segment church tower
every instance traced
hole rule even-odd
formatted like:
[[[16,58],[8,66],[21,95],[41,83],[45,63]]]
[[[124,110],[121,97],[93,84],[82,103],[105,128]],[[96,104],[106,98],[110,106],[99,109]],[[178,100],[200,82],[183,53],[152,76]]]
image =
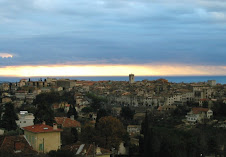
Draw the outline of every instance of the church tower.
[[[134,79],[134,74],[129,74],[129,82],[130,84],[135,82]]]

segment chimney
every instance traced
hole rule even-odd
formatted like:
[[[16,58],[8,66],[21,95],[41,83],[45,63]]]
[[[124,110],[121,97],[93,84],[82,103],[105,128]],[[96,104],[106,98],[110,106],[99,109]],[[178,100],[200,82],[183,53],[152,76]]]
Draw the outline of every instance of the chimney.
[[[44,125],[46,125],[46,122],[44,121],[41,123]]]
[[[57,124],[55,123],[53,123],[53,130],[57,130]]]
[[[74,120],[74,115],[71,115],[70,118],[72,120]]]

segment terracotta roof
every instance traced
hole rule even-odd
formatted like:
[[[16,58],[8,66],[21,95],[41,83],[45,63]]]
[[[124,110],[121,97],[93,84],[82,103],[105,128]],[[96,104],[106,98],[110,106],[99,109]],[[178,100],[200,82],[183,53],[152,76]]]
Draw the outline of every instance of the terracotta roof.
[[[23,128],[24,130],[29,131],[34,133],[38,133],[51,132],[58,132],[63,130],[59,129],[54,130],[53,127],[49,126],[50,125],[41,124],[37,124],[35,125],[24,127]]]
[[[71,118],[63,117],[55,117],[55,120],[58,125],[62,125],[63,128],[70,127],[81,127],[81,126],[80,122],[79,122],[75,120],[69,119]]]
[[[210,99],[200,99],[200,101],[208,101]]]
[[[24,136],[20,135],[22,136],[8,136],[4,137],[4,139],[0,147],[1,152],[2,151],[5,151],[9,153],[22,153],[24,155],[32,154],[36,154],[37,152],[32,149],[32,148],[24,137]]]
[[[162,111],[162,106],[159,106],[157,110],[160,111]]]
[[[203,108],[199,107],[201,108],[192,108],[193,115],[194,114],[199,114],[201,112],[206,112],[210,109],[206,108]]]
[[[121,95],[131,95],[131,93],[130,92],[126,92]]]

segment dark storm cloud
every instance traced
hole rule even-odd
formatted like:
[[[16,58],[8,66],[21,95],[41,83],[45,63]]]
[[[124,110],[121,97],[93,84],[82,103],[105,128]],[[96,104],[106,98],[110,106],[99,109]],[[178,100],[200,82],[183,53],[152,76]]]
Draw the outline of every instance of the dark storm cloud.
[[[139,1],[131,0],[96,0],[90,1],[86,0],[76,1],[68,0],[64,1],[36,0],[6,1],[0,1],[0,43],[0,52],[14,53],[14,57],[8,60],[1,58],[1,65],[54,64],[67,64],[112,63],[117,64],[170,63],[203,65],[225,65],[226,49],[226,2],[218,0],[213,2],[209,0],[183,0],[179,2],[175,0],[169,0],[149,1],[143,0]]]

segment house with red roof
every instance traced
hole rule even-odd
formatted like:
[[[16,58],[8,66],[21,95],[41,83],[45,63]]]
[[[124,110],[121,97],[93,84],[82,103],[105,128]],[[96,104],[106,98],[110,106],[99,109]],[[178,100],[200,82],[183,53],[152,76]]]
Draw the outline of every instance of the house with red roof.
[[[195,107],[196,108],[192,108],[190,112],[187,113],[186,118],[187,122],[192,123],[201,122],[205,119],[210,119],[213,115],[213,111],[207,108]]]
[[[27,140],[26,140],[24,136],[20,135],[21,136],[9,136],[1,137],[0,140],[0,151],[3,152],[4,152],[8,154],[21,154],[21,155],[30,157],[38,153],[34,150],[33,149],[29,144]]]
[[[81,126],[80,122],[76,121],[72,115],[71,118],[63,117],[55,117],[55,120],[59,128],[76,128],[78,132],[81,132]]]
[[[33,148],[35,150],[38,152],[46,153],[52,150],[57,150],[61,148],[61,134],[62,130],[57,128],[57,124],[53,124],[53,127],[45,124],[45,122],[42,124],[38,124],[30,126],[24,127],[23,128],[25,137],[29,143]]]

